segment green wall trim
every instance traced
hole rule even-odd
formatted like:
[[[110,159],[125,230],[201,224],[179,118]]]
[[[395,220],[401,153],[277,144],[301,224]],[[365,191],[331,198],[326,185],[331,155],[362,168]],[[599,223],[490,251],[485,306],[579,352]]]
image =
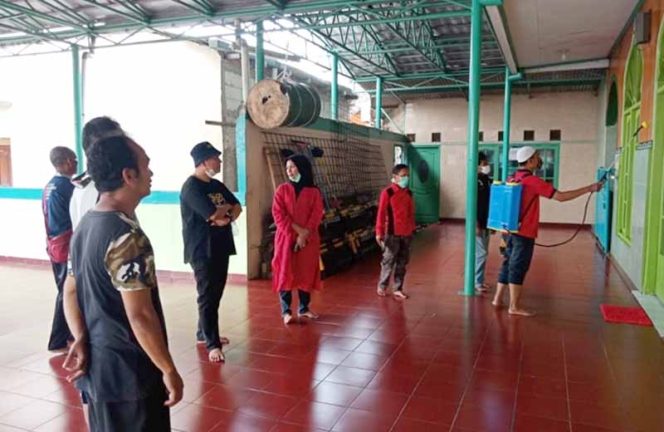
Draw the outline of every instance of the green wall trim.
[[[247,179],[246,146],[246,138],[247,116],[246,112],[241,111],[236,123],[236,129],[235,133],[236,141],[236,161],[237,183],[238,189],[235,195],[244,207],[246,204]]]
[[[0,187],[0,199],[29,200],[41,200],[42,196],[42,189],[36,188],[26,188],[4,187]],[[180,191],[161,191],[155,190],[147,197],[142,200],[142,203],[149,204],[179,204],[180,200],[179,197]]]
[[[42,196],[42,189],[32,188],[1,187],[0,188],[0,199],[10,199],[33,200],[41,200]]]

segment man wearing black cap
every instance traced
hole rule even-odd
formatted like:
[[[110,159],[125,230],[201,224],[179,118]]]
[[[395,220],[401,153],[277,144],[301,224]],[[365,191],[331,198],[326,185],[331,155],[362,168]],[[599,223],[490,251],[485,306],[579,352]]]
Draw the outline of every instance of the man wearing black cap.
[[[218,312],[219,306],[226,282],[230,256],[236,254],[232,231],[230,223],[238,218],[242,210],[239,202],[223,183],[212,178],[221,171],[221,153],[208,142],[203,142],[194,146],[190,153],[194,161],[195,171],[184,183],[180,195],[184,245],[184,260],[191,265],[194,271],[198,295],[197,299],[199,316],[197,335],[197,341],[206,344],[210,362],[224,362],[222,344],[229,341],[219,335]]]

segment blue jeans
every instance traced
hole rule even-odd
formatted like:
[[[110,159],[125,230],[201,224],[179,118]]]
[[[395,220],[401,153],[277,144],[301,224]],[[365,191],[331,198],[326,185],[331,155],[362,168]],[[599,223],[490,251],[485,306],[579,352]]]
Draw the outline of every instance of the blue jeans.
[[[292,314],[291,308],[292,296],[292,291],[280,291],[279,294],[281,310],[283,316],[287,313]],[[299,313],[302,314],[309,311],[309,305],[311,297],[310,293],[302,290],[298,290],[299,302]]]
[[[485,274],[486,264],[490,239],[490,231],[487,229],[482,229],[479,234],[476,234],[476,252],[475,275],[475,286],[479,287],[483,285],[485,280]]]
[[[508,237],[507,246],[504,255],[504,259],[501,270],[499,275],[498,282],[502,284],[509,284],[522,285],[530,266],[534,250],[535,240],[517,235],[513,234]]]

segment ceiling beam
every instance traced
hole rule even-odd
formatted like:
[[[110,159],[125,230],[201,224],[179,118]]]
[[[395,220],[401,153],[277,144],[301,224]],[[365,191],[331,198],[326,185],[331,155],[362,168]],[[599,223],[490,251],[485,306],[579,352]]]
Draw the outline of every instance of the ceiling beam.
[[[511,38],[507,24],[507,20],[504,16],[504,10],[502,6],[498,5],[485,5],[485,11],[496,40],[499,46],[505,62],[512,74],[516,74],[518,71],[518,64],[511,45]],[[482,0],[486,2],[487,0]]]
[[[15,3],[4,0],[0,0],[0,8],[16,12],[42,20],[63,26],[72,27],[82,30],[87,30],[87,28],[77,23],[59,18]]]
[[[468,77],[468,71],[450,72],[434,71],[436,72],[416,73],[409,73],[397,75],[383,75],[382,77],[384,81],[411,80],[416,80],[434,78],[439,78],[444,79],[450,77]],[[357,83],[366,83],[375,81],[375,77],[361,76],[356,78]],[[499,68],[483,68],[483,73],[503,73],[505,68],[501,67]]]
[[[607,69],[610,64],[610,59],[594,59],[592,60],[584,60],[554,64],[530,67],[523,69],[523,72],[533,74],[539,73],[573,71],[595,69]]]
[[[426,10],[422,9],[424,14],[420,13],[415,9],[410,8],[407,12],[403,11],[401,15],[421,17],[421,21],[408,21],[393,23],[385,23],[386,27],[396,36],[409,46],[413,50],[423,57],[434,66],[444,71],[448,69],[439,48],[435,46],[435,38],[430,24],[427,20]],[[362,9],[363,12],[379,18],[384,18],[377,12],[378,8],[372,9]]]
[[[527,87],[554,86],[593,84],[599,84],[602,79],[593,77],[591,78],[557,79],[539,80],[522,80],[513,82],[513,87],[520,87],[525,86]],[[385,89],[383,90],[398,93],[412,93],[410,94],[437,92],[450,91],[459,89],[459,84],[448,84],[444,85],[439,85],[412,87],[400,87]],[[480,84],[482,88],[504,88],[504,82],[484,82]],[[376,89],[367,90],[368,93],[372,94],[376,92]]]

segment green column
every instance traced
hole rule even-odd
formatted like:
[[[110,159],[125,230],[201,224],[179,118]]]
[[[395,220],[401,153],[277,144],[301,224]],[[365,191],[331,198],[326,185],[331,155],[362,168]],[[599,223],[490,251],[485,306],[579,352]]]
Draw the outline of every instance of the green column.
[[[511,106],[511,84],[512,80],[510,76],[510,70],[506,65],[505,70],[504,103],[503,135],[503,144],[501,162],[501,181],[506,182],[508,174],[509,157],[510,137]]]
[[[255,66],[256,70],[255,72],[256,82],[264,79],[264,41],[263,22],[259,20],[256,25],[257,29],[256,36],[256,59]]]
[[[330,108],[331,116],[332,120],[338,120],[338,113],[339,109],[338,104],[338,67],[339,59],[338,55],[335,51],[332,55],[331,75],[332,73],[331,82],[331,89]]]
[[[376,102],[375,111],[375,128],[379,129],[383,128],[382,127],[381,117],[382,105],[383,78],[379,76],[376,79],[376,83],[375,104]]]
[[[480,90],[480,77],[481,67],[480,63],[481,49],[481,35],[482,21],[480,0],[472,0],[471,19],[471,35],[468,102],[468,135],[467,158],[467,174],[466,214],[465,235],[466,239],[465,246],[464,296],[475,296],[474,284],[475,256],[476,255],[475,244],[477,201],[477,176],[478,154],[479,124]]]
[[[72,48],[73,87],[74,105],[75,146],[76,153],[78,161],[78,169],[80,173],[84,170],[84,154],[82,142],[83,105],[82,92],[82,82],[79,51],[79,47],[75,45]]]

